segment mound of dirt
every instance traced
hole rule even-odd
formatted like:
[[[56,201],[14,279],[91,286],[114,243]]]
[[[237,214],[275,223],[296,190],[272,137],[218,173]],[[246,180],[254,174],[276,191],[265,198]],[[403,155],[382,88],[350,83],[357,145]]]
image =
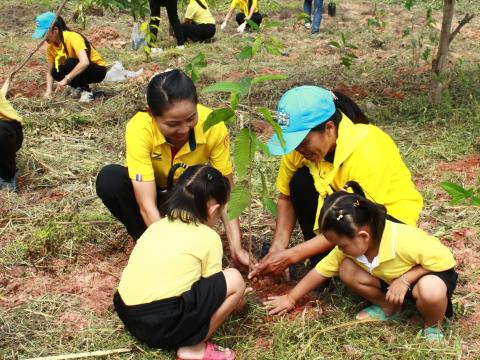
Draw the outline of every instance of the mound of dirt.
[[[92,27],[88,33],[87,37],[90,42],[96,47],[105,46],[110,46],[113,41],[119,38],[119,34],[115,28],[109,27]]]

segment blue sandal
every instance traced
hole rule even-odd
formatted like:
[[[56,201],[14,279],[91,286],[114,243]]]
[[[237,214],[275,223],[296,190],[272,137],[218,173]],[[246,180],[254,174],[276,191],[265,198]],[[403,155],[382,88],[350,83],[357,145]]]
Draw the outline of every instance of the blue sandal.
[[[381,321],[386,321],[397,320],[399,316],[398,317],[398,312],[390,316],[387,316],[381,307],[377,305],[372,305],[367,307],[362,310],[356,315],[356,319],[358,320],[362,320],[373,319]],[[368,316],[360,319],[359,316],[361,312],[365,312]]]
[[[442,331],[437,327],[427,327],[422,330],[422,335],[426,341],[427,342],[431,343],[440,342],[444,340],[444,335]]]

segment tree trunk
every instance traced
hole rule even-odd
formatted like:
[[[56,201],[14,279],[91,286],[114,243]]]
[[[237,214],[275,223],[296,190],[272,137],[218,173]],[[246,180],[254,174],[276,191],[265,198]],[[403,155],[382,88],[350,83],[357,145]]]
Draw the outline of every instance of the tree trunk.
[[[439,46],[436,57],[432,62],[432,76],[429,96],[430,100],[433,105],[438,105],[441,100],[441,95],[443,88],[443,83],[442,74],[448,60],[448,53],[451,40],[451,30],[455,4],[455,0],[444,0],[442,25],[441,29]]]

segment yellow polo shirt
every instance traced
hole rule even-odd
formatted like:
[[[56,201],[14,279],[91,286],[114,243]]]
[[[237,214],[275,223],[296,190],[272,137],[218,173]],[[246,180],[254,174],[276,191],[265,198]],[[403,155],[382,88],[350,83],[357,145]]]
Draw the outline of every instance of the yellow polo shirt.
[[[22,123],[22,119],[20,115],[18,114],[5,97],[0,91],[0,120],[14,120],[20,122],[18,123]]]
[[[338,135],[333,164],[324,160],[318,163],[313,163],[306,159],[298,152],[294,151],[282,157],[276,184],[279,191],[285,195],[290,196],[289,184],[293,175],[300,167],[307,166],[314,180],[315,187],[319,195],[317,214],[314,227],[314,231],[318,233],[318,217],[325,197],[335,191],[341,190],[347,181],[356,181],[361,185],[367,198],[386,207],[388,214],[407,224],[416,225],[423,203],[422,198],[411,179],[411,174],[401,158],[398,148],[389,135],[374,125],[355,124],[344,114],[338,129]]]
[[[232,9],[237,8],[245,14],[245,16],[248,16],[250,11],[249,4],[249,0],[233,0],[230,7]],[[258,4],[257,0],[252,0],[251,3],[253,8],[255,9],[254,12],[258,12]]]
[[[227,129],[224,123],[220,123],[203,132],[203,124],[211,110],[201,104],[197,105],[198,122],[190,136],[190,140],[180,149],[173,159],[170,146],[158,128],[153,118],[146,112],[138,112],[128,123],[126,129],[126,164],[131,179],[137,181],[155,181],[158,187],[166,187],[168,173],[173,164],[182,163],[193,165],[209,164],[218,170],[224,175],[232,174],[232,165],[230,157],[229,141]],[[176,172],[174,181],[180,176],[180,172]]]
[[[451,269],[456,265],[452,252],[436,238],[413,226],[402,224],[398,224],[387,220],[380,244],[379,252],[376,259],[369,265],[365,263],[365,256],[357,258],[347,255],[336,247],[323,259],[317,264],[315,268],[318,273],[325,277],[332,277],[338,275],[339,268],[343,260],[347,257],[351,259],[358,265],[376,277],[381,279],[389,284],[415,266],[420,265],[427,270],[434,272],[439,272]]]
[[[69,31],[63,31],[64,41],[68,51],[68,58],[78,59],[77,55],[80,51],[85,50],[86,52],[87,48],[84,38],[79,34],[75,32]],[[67,58],[67,51],[66,53],[62,43],[58,46],[54,44],[47,44],[47,57],[48,63],[56,64],[55,66],[63,64]],[[101,66],[106,66],[106,64],[96,49],[90,43],[90,62],[94,63]]]
[[[173,221],[163,218],[150,226],[138,240],[131,254],[127,265],[122,274],[118,288],[119,293],[126,305],[138,305],[179,295],[191,289],[191,285],[202,277],[208,277],[222,270],[222,261],[223,251],[220,237],[214,230],[205,225],[186,224],[179,220]]]
[[[215,24],[215,20],[208,8],[208,6],[205,1],[201,0],[197,0],[202,2],[206,9],[204,9],[198,4],[196,0],[190,0],[190,1],[187,7],[185,15],[185,19],[190,19],[193,23],[198,24]]]

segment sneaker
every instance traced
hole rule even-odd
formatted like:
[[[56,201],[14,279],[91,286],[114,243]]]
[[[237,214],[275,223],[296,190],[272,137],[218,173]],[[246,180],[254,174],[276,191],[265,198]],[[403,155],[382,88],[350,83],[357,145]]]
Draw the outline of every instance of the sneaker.
[[[94,99],[94,97],[93,92],[84,90],[83,92],[82,90],[81,96],[79,100],[79,102],[88,103],[93,101]]]
[[[319,39],[324,37],[319,33],[321,32],[312,32],[310,35],[311,38],[316,39],[318,38]]]
[[[4,180],[4,179],[0,177],[0,190],[3,190],[12,191],[16,192],[17,188],[16,176],[14,176],[10,181]]]
[[[178,45],[177,44],[176,49],[180,50],[184,50],[185,49],[185,45]]]
[[[310,22],[306,22],[304,26],[305,26],[306,29],[310,29],[311,27],[311,23]]]
[[[157,54],[163,52],[163,49],[158,47],[154,47],[150,49],[150,53],[153,54]]]

